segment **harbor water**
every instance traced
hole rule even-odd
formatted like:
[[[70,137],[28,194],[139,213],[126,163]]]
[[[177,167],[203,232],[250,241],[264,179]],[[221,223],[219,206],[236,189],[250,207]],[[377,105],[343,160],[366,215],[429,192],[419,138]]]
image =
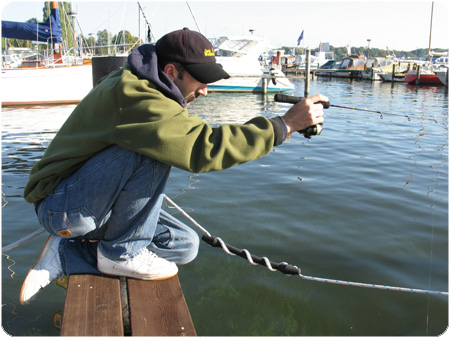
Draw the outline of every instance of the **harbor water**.
[[[325,122],[322,134],[308,139],[296,134],[264,158],[220,172],[194,174],[173,169],[166,192],[168,196],[214,236],[218,236],[235,247],[248,249],[252,254],[298,266],[304,275],[357,282],[442,291],[448,290],[448,88],[320,78],[310,82],[310,94],[321,93],[329,97],[332,104],[377,110],[387,114],[332,108],[325,111]],[[253,266],[245,260],[202,242],[198,257],[191,264],[180,266],[179,277],[198,336],[205,336],[407,336],[440,335],[446,331],[448,324],[448,297],[314,282],[272,271],[262,266]],[[75,106],[52,106],[28,108],[3,108],[2,113],[2,247],[40,229],[32,206],[23,200],[23,190],[32,166],[41,157],[55,133]],[[59,335],[55,314],[64,310],[65,290],[53,283],[44,289],[29,306],[19,305],[19,293],[25,276],[40,254],[47,235],[41,235],[2,255],[2,327],[5,332],[14,336],[42,335],[49,336]],[[221,94],[215,93],[191,103],[190,114],[202,117],[211,124],[242,123],[257,115],[270,117],[283,114],[290,105],[275,103],[272,94]],[[295,90],[288,94],[303,96],[304,80],[294,79]],[[203,234],[175,209],[168,206],[167,210]]]

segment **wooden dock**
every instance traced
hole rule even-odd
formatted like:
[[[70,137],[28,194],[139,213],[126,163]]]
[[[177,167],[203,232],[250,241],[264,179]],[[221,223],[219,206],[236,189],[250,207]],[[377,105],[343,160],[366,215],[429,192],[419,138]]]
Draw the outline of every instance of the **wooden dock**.
[[[61,336],[122,336],[126,335],[139,336],[196,336],[195,329],[177,276],[161,281],[148,281],[129,278],[100,275],[71,275],[69,279],[61,329]]]

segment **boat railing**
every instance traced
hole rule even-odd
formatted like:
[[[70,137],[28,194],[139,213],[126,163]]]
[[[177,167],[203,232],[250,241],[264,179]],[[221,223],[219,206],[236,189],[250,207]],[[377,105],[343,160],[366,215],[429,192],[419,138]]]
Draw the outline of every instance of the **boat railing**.
[[[128,55],[131,49],[137,45],[135,44],[118,44],[114,45],[105,45],[76,48],[73,47],[67,48],[62,47],[57,50],[59,54],[55,54],[55,49],[37,49],[32,51],[33,55],[29,55],[25,58],[21,58],[22,67],[19,64],[16,68],[23,68],[21,67],[32,68],[42,68],[55,67],[68,66],[83,65],[86,60],[90,60],[94,56],[119,56]],[[2,68],[12,68],[14,67],[8,67],[7,64],[2,62]],[[26,61],[26,65],[22,63]]]

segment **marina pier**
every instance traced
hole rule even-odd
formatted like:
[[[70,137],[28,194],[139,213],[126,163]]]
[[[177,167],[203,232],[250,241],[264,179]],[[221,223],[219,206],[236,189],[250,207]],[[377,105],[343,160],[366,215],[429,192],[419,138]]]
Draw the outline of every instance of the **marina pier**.
[[[196,332],[177,276],[165,280],[157,281],[139,280],[130,278],[100,275],[71,275],[69,279],[61,329],[61,336],[122,336],[126,335],[139,336],[195,336]]]

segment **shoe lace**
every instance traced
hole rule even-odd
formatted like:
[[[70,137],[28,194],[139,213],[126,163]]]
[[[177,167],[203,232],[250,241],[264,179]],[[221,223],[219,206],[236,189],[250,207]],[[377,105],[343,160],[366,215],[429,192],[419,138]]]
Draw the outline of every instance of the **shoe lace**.
[[[154,253],[151,251],[147,249],[143,249],[145,250],[142,250],[140,254],[139,253],[140,258],[148,262],[152,262],[155,259],[159,257]]]

